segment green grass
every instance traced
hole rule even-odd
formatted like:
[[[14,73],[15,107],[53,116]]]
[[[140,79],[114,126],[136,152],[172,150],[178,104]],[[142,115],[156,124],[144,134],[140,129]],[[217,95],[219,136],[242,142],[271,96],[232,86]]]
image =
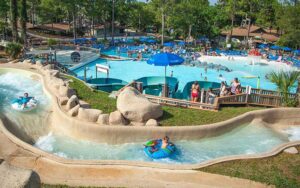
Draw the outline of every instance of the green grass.
[[[232,118],[250,111],[262,109],[264,108],[254,107],[225,107],[221,109],[221,110],[217,112],[205,110],[199,110],[182,108],[178,108],[174,107],[165,106],[163,107],[164,113],[163,117],[160,120],[161,125],[164,126],[174,126],[195,125],[201,125],[214,123],[223,121]]]
[[[99,109],[103,111],[104,113],[108,113],[112,112],[116,110],[116,100],[108,97],[108,94],[104,92],[93,90],[85,85],[82,81],[79,80],[69,76],[64,76],[67,78],[72,80],[74,82],[70,82],[69,86],[74,89],[76,90],[77,95],[79,98],[79,99],[83,100],[91,105],[91,107],[95,109]]]
[[[272,157],[261,159],[238,160],[234,161],[226,162],[222,163],[199,169],[201,171],[235,177],[247,179],[264,183],[271,185],[274,185],[279,188],[295,188],[300,187],[300,154],[295,155],[284,153],[283,152],[278,155]],[[296,148],[300,151],[300,145]]]
[[[200,125],[214,123],[226,120],[242,114],[251,111],[255,110],[264,109],[257,107],[228,107],[222,108],[219,112],[215,112],[211,111],[190,109],[173,107],[163,106],[164,113],[163,117],[159,119],[161,126],[173,126],[196,125]],[[75,89],[79,98],[89,103],[92,108],[101,110],[105,113],[109,113],[116,110],[116,100],[108,97],[108,94],[104,92],[92,90],[88,87],[81,81],[69,76],[65,77],[74,81],[69,84],[71,88]]]

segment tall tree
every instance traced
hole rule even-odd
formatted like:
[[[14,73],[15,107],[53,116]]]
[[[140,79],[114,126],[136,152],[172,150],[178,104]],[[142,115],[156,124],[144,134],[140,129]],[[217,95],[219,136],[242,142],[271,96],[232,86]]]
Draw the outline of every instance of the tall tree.
[[[18,28],[17,24],[18,14],[18,7],[17,0],[10,0],[10,10],[11,14],[10,18],[12,33],[13,41],[16,42],[18,41]]]
[[[26,36],[26,31],[27,27],[26,29],[27,23],[27,4],[26,0],[22,0],[21,3],[21,15],[20,19],[21,27],[21,36],[23,44],[26,46],[27,39]]]
[[[7,33],[7,29],[6,29],[8,24],[7,20],[9,9],[8,1],[6,0],[0,0],[0,32],[3,33],[4,39],[6,39]]]

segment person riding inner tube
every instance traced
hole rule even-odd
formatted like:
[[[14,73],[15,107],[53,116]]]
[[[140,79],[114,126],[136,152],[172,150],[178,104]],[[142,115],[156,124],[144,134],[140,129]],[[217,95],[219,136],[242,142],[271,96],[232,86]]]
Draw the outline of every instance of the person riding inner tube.
[[[170,142],[169,143],[169,138],[166,136],[162,139],[148,141],[145,145],[145,146],[144,150],[147,155],[151,158],[155,159],[159,159],[168,157],[175,152],[176,148],[175,145]]]
[[[11,103],[13,109],[21,111],[29,111],[35,108],[36,108],[37,104],[37,101],[33,98],[35,97],[29,97],[28,93],[24,93],[24,96],[20,96],[18,99],[14,99]]]

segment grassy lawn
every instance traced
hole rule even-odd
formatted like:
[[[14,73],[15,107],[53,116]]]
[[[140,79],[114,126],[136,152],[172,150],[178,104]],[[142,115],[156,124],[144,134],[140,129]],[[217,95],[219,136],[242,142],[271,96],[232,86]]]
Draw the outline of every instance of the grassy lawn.
[[[164,114],[160,120],[161,126],[173,126],[196,125],[200,125],[214,123],[226,120],[247,112],[260,109],[264,109],[257,107],[229,107],[223,108],[218,112],[199,110],[180,108],[173,107],[163,106]],[[108,97],[107,93],[99,91],[93,91],[79,80],[72,77],[67,76],[67,78],[73,80],[70,84],[71,88],[75,89],[79,98],[89,103],[92,108],[101,110],[105,113],[109,113],[116,110],[116,100]]]
[[[279,155],[272,157],[261,159],[238,160],[234,161],[226,162],[214,165],[200,169],[201,171],[235,177],[247,179],[264,183],[271,185],[274,185],[279,188],[300,188],[300,154],[295,155],[284,153],[279,154]],[[300,145],[296,148],[300,151]]]

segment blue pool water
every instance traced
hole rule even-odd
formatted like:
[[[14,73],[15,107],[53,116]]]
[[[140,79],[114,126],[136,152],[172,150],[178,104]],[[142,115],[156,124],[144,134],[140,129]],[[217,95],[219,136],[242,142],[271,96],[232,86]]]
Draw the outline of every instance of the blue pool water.
[[[116,145],[112,145],[104,143],[99,143],[81,140],[77,140],[66,136],[52,133],[40,138],[36,143],[35,146],[43,150],[65,158],[78,159],[101,160],[120,160],[143,161],[176,164],[192,164],[204,162],[208,160],[215,159],[220,157],[245,154],[256,154],[266,152],[281,144],[288,142],[290,137],[294,140],[300,140],[299,134],[300,127],[295,127],[294,130],[290,130],[289,136],[281,135],[262,125],[243,125],[231,131],[220,136],[190,141],[183,140],[174,142],[178,150],[170,158],[153,160],[146,155],[143,150],[143,143],[129,143]]]
[[[48,124],[48,118],[51,112],[50,109],[50,100],[48,96],[44,93],[43,88],[38,76],[28,72],[13,70],[15,71],[11,71],[4,69],[0,69],[0,114],[7,117],[13,123],[14,129],[17,129],[28,134],[33,138],[37,138],[43,135],[47,132]],[[34,98],[38,100],[38,107],[32,111],[28,112],[20,112],[16,111],[11,108],[10,103],[13,99],[23,96],[24,92],[28,92],[30,96],[36,97]]]
[[[224,65],[233,71],[230,72],[213,70],[209,68],[206,74],[203,67],[193,67],[185,65],[172,66],[167,68],[167,75],[170,76],[172,70],[173,72],[173,76],[179,80],[179,86],[178,88],[180,92],[188,82],[197,80],[204,81],[206,76],[208,81],[217,82],[226,81],[229,85],[233,78],[238,77],[244,87],[248,85],[255,88],[257,87],[257,79],[255,78],[250,79],[242,77],[249,76],[260,76],[260,87],[264,89],[276,90],[276,86],[268,80],[267,80],[265,76],[272,71],[286,70],[290,70],[293,68],[282,65],[275,66],[272,64],[258,65],[260,64],[250,65],[249,62],[236,60],[234,61],[223,60],[221,61],[217,61],[212,63]],[[108,64],[110,67],[110,78],[116,78],[121,79],[127,82],[130,82],[139,78],[149,76],[164,76],[164,67],[149,65],[144,61],[106,61],[99,59],[87,65],[88,70],[87,73],[87,77],[95,77],[95,64]],[[74,70],[77,74],[77,75],[82,77],[84,74],[84,67]],[[106,75],[99,73],[97,77],[106,77]],[[222,77],[218,76],[222,73]]]

